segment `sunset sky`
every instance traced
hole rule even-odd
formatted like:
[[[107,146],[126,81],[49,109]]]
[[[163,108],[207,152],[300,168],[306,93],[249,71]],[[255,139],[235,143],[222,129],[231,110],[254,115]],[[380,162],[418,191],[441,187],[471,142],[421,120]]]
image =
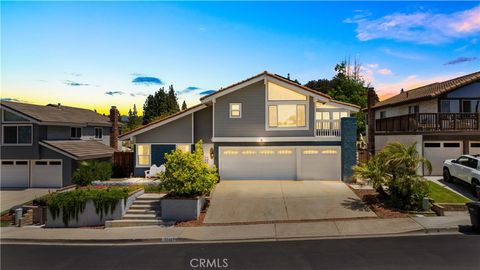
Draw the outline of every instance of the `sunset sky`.
[[[239,81],[266,70],[304,82],[314,79],[331,78],[334,74],[333,66],[346,58],[357,59],[362,65],[363,76],[376,90],[382,99],[399,92],[401,88],[408,89],[480,70],[480,6],[478,2],[369,2],[363,3],[341,2],[247,2],[243,3],[201,2],[5,2],[1,1],[1,99],[39,104],[56,103],[93,109],[105,113],[111,105],[116,105],[124,115],[134,104],[141,110],[146,96],[161,87],[173,84],[178,93],[179,103],[185,100],[190,107],[204,94]]]

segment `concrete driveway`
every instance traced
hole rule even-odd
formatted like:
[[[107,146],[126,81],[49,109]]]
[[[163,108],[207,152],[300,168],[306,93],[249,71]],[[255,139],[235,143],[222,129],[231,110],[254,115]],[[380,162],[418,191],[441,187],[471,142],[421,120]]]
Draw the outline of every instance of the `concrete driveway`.
[[[205,218],[204,223],[235,223],[250,222],[314,220],[365,217],[376,217],[375,213],[362,203],[360,199],[342,182],[338,181],[284,181],[247,180],[243,181],[224,181],[217,185],[213,193],[210,205]]]
[[[1,189],[0,192],[1,201],[0,208],[0,212],[7,210],[15,206],[23,204],[43,195],[48,194],[49,190],[53,192],[57,189],[47,188],[28,188],[26,189]]]

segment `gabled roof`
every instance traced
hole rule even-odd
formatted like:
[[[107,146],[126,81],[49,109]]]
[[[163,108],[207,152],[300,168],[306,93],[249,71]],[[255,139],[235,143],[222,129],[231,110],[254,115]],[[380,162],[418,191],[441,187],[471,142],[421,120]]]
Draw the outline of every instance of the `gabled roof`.
[[[112,126],[108,116],[101,115],[91,110],[60,105],[54,105],[50,104],[45,106],[15,102],[0,101],[1,107],[18,114],[35,122],[49,124],[66,124],[89,125],[93,125]]]
[[[92,140],[44,140],[39,142],[39,144],[52,150],[76,160],[85,160],[106,157],[111,157],[116,150],[106,145],[96,141]]]
[[[331,99],[331,97],[330,96],[320,92],[314,90],[309,88],[290,80],[278,75],[267,72],[269,71],[265,71],[256,75],[241,81],[220,89],[219,90],[215,92],[205,96],[200,99],[202,101],[218,96],[222,94],[226,91],[231,89],[235,87],[250,81],[254,81],[256,79],[261,77],[266,76],[279,80],[283,82],[291,85],[295,87],[298,87],[314,95],[320,96],[324,98]]]
[[[475,82],[480,82],[480,71],[459,77],[449,80],[441,82],[434,83],[403,92],[397,95],[377,103],[372,108],[378,108],[388,106],[395,105],[417,101],[423,99],[427,99],[434,98],[438,96]]]

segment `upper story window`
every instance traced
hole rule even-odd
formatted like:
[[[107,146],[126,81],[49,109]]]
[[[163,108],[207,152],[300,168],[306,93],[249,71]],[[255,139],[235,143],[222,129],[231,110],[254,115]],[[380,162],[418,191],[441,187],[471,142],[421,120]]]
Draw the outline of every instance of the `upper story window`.
[[[386,118],[386,111],[380,111],[380,119]]]
[[[230,103],[230,118],[241,118],[242,112],[242,104],[240,103]]]
[[[409,114],[412,114],[419,113],[419,105],[415,105],[413,106],[409,106],[408,109],[409,110]]]
[[[27,122],[29,121],[21,117],[14,113],[4,110],[2,110],[3,123],[4,122]]]
[[[103,129],[101,128],[95,128],[94,131],[95,135],[94,133],[95,139],[102,139],[103,137]]]
[[[80,138],[82,135],[82,128],[78,127],[71,127],[71,138]]]
[[[285,128],[290,129],[303,128],[307,128],[307,124],[308,100],[307,96],[281,86],[270,82],[268,82],[267,89],[267,118],[268,128]]]
[[[2,144],[23,145],[31,145],[32,143],[33,132],[32,131],[32,125],[3,125],[2,128],[2,137],[3,139]]]

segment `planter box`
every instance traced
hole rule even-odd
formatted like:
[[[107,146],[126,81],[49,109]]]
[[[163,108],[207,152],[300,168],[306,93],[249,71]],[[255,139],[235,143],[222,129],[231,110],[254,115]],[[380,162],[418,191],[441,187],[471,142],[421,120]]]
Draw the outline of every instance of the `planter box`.
[[[75,218],[69,219],[68,227],[80,227],[99,226],[104,225],[107,220],[121,219],[124,214],[125,214],[138,196],[144,194],[144,190],[143,189],[132,192],[127,199],[126,202],[122,198],[116,205],[115,209],[111,214],[110,212],[104,213],[103,217],[96,213],[94,202],[91,200],[87,201],[85,208],[83,212],[79,213],[77,221]],[[57,227],[66,227],[62,219],[62,210],[54,220],[49,209],[47,207],[47,214],[46,227],[54,228]]]
[[[204,206],[206,201],[204,196],[194,198],[161,198],[161,214],[162,220],[169,221],[180,221],[197,220]]]
[[[433,203],[431,209],[435,212],[440,216],[444,216],[446,211],[467,211],[468,209],[465,203]]]

